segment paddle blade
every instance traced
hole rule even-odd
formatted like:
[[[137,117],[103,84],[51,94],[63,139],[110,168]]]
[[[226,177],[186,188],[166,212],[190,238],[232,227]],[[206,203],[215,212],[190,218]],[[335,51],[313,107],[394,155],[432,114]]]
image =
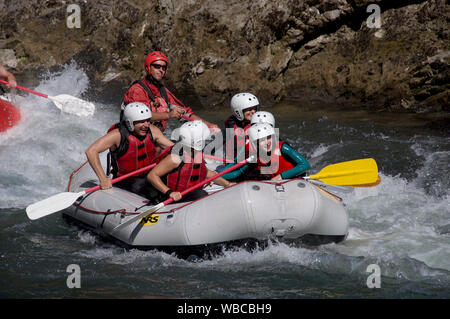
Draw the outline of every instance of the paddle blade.
[[[77,193],[69,192],[65,192],[57,194],[45,199],[30,205],[26,208],[26,212],[29,219],[34,220],[54,213],[62,210],[72,205],[79,197],[84,195],[85,191]]]
[[[63,94],[55,96],[47,96],[61,111],[79,116],[90,116],[94,114],[95,110],[95,106],[93,103],[85,101],[67,94]]]
[[[310,179],[315,179],[331,185],[358,185],[375,183],[378,178],[378,170],[377,165],[374,159],[370,158],[366,159],[362,159],[339,163],[328,166],[322,169],[319,173],[309,176]]]
[[[353,185],[350,186],[355,187],[373,187],[379,185],[381,182],[381,178],[379,175],[377,179],[374,183],[365,184]]]
[[[160,209],[165,206],[164,202],[162,202],[154,206],[148,210],[142,213],[137,215],[130,218],[125,222],[120,224],[113,229],[111,233],[113,233],[135,222],[144,218]]]

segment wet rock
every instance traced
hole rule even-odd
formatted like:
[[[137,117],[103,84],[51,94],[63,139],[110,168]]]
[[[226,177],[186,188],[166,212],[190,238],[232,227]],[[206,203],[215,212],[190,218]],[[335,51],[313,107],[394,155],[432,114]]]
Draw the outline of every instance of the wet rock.
[[[0,64],[8,68],[16,68],[18,63],[16,58],[14,50],[10,49],[0,49]]]

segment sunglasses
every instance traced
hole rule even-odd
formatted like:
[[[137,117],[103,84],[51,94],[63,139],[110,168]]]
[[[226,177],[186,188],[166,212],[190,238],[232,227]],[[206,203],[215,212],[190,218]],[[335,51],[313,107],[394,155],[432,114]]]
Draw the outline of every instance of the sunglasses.
[[[156,69],[162,69],[164,71],[168,70],[167,69],[167,65],[153,64],[150,65],[152,66]]]

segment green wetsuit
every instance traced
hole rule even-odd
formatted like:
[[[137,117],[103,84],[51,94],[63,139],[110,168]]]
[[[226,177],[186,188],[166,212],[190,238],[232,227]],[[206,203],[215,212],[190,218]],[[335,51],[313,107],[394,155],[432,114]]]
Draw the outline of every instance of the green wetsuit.
[[[293,168],[281,173],[282,179],[288,179],[293,178],[299,175],[310,168],[309,162],[296,151],[287,143],[283,143],[283,144],[280,150],[282,155],[287,161],[291,162],[294,166]],[[231,180],[235,180],[244,176],[246,172],[250,171],[257,166],[255,163],[247,163],[239,168],[222,176],[224,179]],[[221,167],[216,171],[220,172],[236,164],[237,162],[235,158],[235,161],[223,167]],[[237,157],[238,158],[241,153],[245,147],[243,147]]]

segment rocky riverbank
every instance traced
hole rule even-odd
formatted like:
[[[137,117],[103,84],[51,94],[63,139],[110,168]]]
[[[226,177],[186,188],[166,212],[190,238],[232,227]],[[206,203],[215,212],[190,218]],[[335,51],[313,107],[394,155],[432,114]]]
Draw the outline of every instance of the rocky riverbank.
[[[91,97],[108,97],[108,102],[115,102],[119,105],[123,94],[131,82],[143,76],[143,61],[148,50],[161,49],[170,57],[169,74],[165,83],[186,101],[206,107],[217,107],[228,104],[230,97],[238,91],[247,90],[257,94],[265,105],[272,105],[283,99],[295,99],[301,105],[332,105],[344,107],[363,107],[371,110],[427,113],[433,112],[449,113],[450,8],[447,0],[410,1],[354,0],[256,0],[252,1],[230,0],[225,1],[205,0],[51,1],[27,0],[27,6],[22,2],[0,1],[0,61],[15,73],[23,85],[32,85],[32,78],[47,68],[54,69],[73,60],[86,70],[92,82]],[[81,28],[68,28],[66,19],[74,13],[66,10],[71,3],[80,7]],[[375,10],[367,12],[369,4],[378,4],[381,13],[379,25],[373,26]]]

